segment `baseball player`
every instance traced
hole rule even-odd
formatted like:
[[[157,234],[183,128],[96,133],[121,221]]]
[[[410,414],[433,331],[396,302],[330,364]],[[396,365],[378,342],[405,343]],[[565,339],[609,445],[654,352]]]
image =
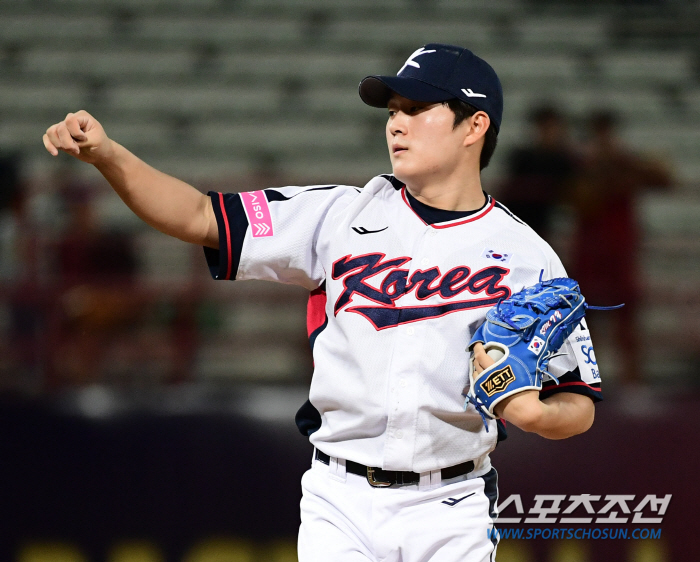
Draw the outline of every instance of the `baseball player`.
[[[48,129],[43,142],[53,156],[61,150],[95,166],[137,216],[164,233],[202,246],[214,279],[263,279],[301,285],[310,291],[308,325],[315,366],[308,402],[297,413],[297,424],[315,447],[312,465],[302,479],[301,523],[298,548],[300,562],[332,561],[351,562],[494,561],[497,539],[489,534],[496,516],[497,476],[488,455],[505,435],[504,420],[548,438],[561,439],[586,431],[593,423],[594,403],[602,397],[589,333],[583,324],[574,331],[547,370],[553,375],[540,390],[527,390],[504,399],[494,411],[501,418],[484,421],[474,407],[463,403],[471,357],[464,349],[491,306],[540,279],[566,276],[559,259],[541,238],[482,189],[480,175],[494,151],[502,115],[502,88],[493,68],[468,50],[449,45],[428,44],[412,53],[396,76],[369,76],[360,83],[360,96],[366,104],[388,110],[386,136],[393,172],[373,178],[362,188],[340,185],[294,186],[233,194],[211,193],[205,196],[191,186],[155,170],[109,138],[95,118],[82,110]],[[472,356],[477,373],[494,363],[478,343]]]

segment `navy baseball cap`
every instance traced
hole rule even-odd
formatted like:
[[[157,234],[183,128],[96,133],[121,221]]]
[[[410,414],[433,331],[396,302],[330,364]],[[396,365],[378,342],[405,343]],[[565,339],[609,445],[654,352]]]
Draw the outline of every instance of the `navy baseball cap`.
[[[500,128],[503,109],[503,95],[500,80],[491,66],[466,48],[444,44],[430,43],[413,52],[395,76],[368,76],[361,81],[358,92],[365,103],[373,107],[386,108],[392,92],[411,100],[438,103],[457,98],[488,114],[497,132]]]

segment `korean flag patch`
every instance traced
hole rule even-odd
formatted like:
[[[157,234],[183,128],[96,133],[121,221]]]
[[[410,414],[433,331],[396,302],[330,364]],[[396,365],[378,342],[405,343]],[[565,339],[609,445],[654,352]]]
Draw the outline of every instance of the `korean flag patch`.
[[[488,259],[497,261],[503,263],[507,263],[512,259],[512,254],[508,253],[498,252],[492,249],[486,248],[482,254],[481,257]]]
[[[529,350],[536,355],[539,355],[544,347],[545,342],[540,337],[535,336],[528,347],[528,351]]]

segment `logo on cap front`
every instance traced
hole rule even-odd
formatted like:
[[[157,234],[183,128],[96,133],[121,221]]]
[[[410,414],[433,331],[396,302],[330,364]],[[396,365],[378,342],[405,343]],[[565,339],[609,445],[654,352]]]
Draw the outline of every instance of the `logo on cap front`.
[[[409,57],[401,68],[396,75],[400,75],[403,70],[408,66],[412,66],[416,68],[420,68],[420,66],[414,59],[421,55],[432,53],[436,52],[436,50],[426,50],[422,47],[417,50]]]
[[[472,89],[461,89],[462,92],[468,97],[480,97],[484,98],[488,97],[484,94],[478,93],[473,92]]]

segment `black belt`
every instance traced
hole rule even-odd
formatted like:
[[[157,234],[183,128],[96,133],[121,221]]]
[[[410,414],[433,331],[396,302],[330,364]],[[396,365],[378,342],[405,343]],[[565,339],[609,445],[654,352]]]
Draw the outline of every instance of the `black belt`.
[[[379,468],[365,466],[350,460],[346,460],[346,471],[358,475],[366,477],[369,484],[374,487],[388,487],[393,485],[398,486],[418,484],[420,480],[420,474],[408,471],[392,471]],[[446,480],[467,474],[474,470],[474,461],[468,461],[457,465],[441,469],[441,476],[442,480]],[[326,465],[330,465],[330,456],[316,449],[315,458]]]

